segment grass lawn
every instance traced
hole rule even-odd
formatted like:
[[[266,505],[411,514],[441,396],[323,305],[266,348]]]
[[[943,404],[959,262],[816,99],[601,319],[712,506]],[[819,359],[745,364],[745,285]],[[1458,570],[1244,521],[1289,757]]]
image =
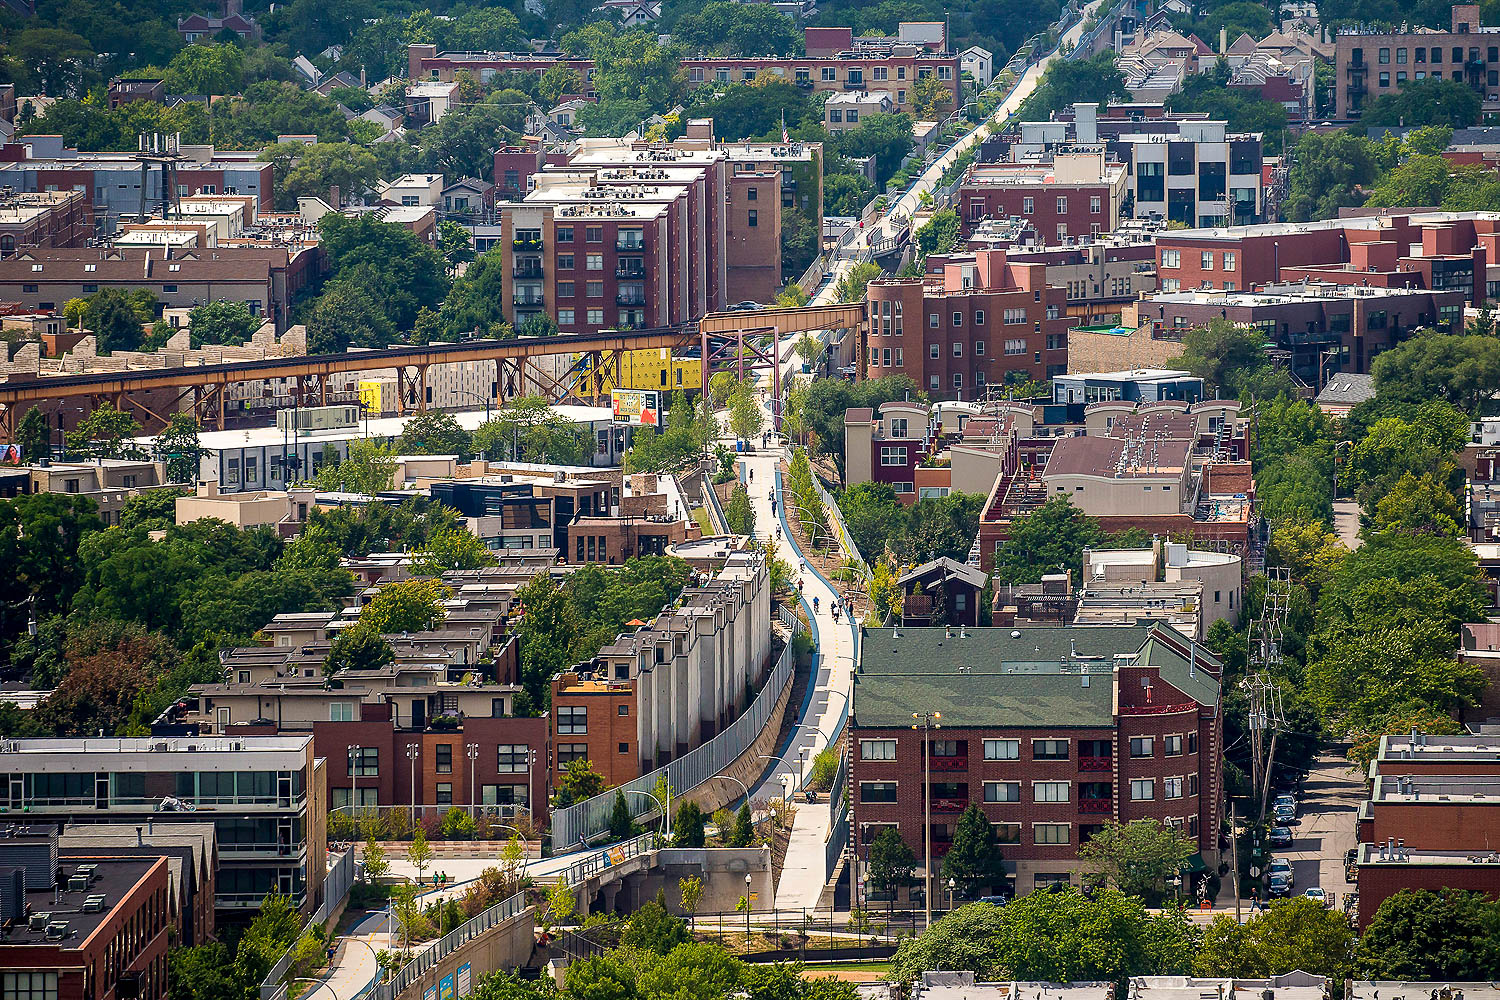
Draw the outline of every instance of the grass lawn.
[[[803,977],[831,976],[851,982],[871,982],[883,979],[890,971],[891,965],[888,960],[872,960],[805,964],[803,968]]]

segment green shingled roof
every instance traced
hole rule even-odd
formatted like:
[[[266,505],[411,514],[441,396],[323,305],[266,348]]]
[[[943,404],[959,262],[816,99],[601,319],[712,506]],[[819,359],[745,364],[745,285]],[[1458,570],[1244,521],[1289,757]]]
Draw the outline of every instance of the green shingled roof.
[[[1200,648],[1197,668],[1173,646],[1179,642],[1146,626],[983,628],[969,630],[934,628],[873,629],[864,631],[852,707],[855,725],[862,727],[907,727],[914,711],[941,711],[944,726],[1098,727],[1111,725],[1114,711],[1114,669],[1118,657],[1158,666],[1164,680],[1206,706],[1217,703],[1218,681],[1200,665],[1214,661]]]

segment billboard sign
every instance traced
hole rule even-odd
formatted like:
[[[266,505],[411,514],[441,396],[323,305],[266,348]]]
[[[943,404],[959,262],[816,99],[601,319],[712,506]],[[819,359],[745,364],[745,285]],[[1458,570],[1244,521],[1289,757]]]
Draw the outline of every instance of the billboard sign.
[[[634,425],[659,427],[660,403],[660,393],[655,390],[621,389],[612,389],[613,417],[615,421]]]

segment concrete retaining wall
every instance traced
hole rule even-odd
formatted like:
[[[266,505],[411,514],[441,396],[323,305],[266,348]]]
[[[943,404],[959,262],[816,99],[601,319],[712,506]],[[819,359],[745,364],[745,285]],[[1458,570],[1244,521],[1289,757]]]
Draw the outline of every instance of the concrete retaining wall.
[[[654,899],[659,889],[664,892],[668,907],[674,914],[683,915],[679,880],[696,875],[703,880],[705,892],[697,910],[704,913],[734,912],[739,899],[746,893],[745,876],[751,876],[752,910],[772,910],[774,903],[774,884],[770,847],[749,848],[707,848],[703,849],[669,848],[657,852],[655,865],[640,876],[640,896],[643,901]]]
[[[756,782],[764,772],[768,762],[759,756],[773,754],[781,730],[795,680],[795,673],[791,673],[764,729],[756,740],[721,773],[737,779],[753,791]],[[681,798],[696,802],[707,815],[742,797],[740,785],[720,777],[704,782]]]
[[[445,977],[454,976],[456,984],[458,968],[466,964],[470,966],[470,991],[481,977],[496,970],[512,970],[526,966],[531,962],[535,943],[534,907],[527,907],[514,917],[497,925],[456,949],[433,965],[396,996],[395,1000],[422,1000],[426,988],[439,986]]]

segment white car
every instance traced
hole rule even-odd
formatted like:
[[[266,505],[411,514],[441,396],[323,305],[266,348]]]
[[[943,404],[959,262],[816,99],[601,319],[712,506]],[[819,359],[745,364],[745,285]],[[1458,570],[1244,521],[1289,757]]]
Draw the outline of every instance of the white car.
[[[1332,904],[1331,896],[1321,887],[1311,887],[1306,889],[1303,895],[1307,898],[1315,901],[1329,908]]]

